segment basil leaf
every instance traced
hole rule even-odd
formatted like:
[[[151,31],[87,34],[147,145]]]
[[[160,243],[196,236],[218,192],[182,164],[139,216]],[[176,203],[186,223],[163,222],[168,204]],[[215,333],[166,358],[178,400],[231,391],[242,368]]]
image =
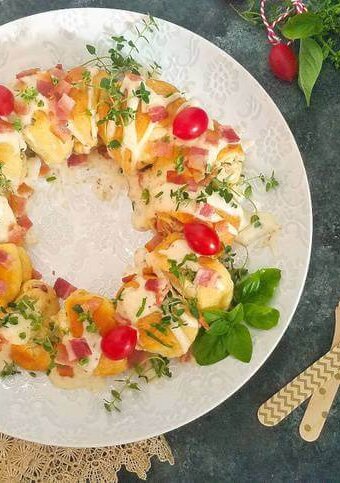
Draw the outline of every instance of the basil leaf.
[[[281,270],[274,268],[265,268],[257,271],[241,280],[235,287],[234,297],[237,302],[246,303],[250,303],[267,304],[273,296],[281,278]]]
[[[201,312],[206,322],[210,325],[219,320],[224,318],[226,312],[224,310],[220,309],[208,309]]]
[[[248,362],[251,360],[252,352],[252,342],[250,333],[248,329],[245,325],[241,324],[236,324],[232,329],[228,337],[226,346],[229,353],[239,360],[243,362]]]
[[[323,62],[323,53],[321,48],[317,42],[310,38],[300,40],[299,61],[299,71],[298,82],[301,89],[304,93],[308,107],[310,104],[311,94],[314,86],[319,76]]]
[[[263,305],[259,305],[251,303],[244,304],[244,319],[246,323],[258,329],[268,330],[277,325],[280,316],[280,312],[277,309]]]
[[[192,352],[198,364],[203,366],[206,365],[210,365],[215,363],[226,358],[229,354],[227,347],[228,336],[217,336],[211,335],[202,328],[201,328],[192,346]]]
[[[282,32],[285,37],[292,40],[300,39],[304,39],[315,35],[319,35],[323,30],[323,24],[319,16],[314,13],[307,12],[295,16],[288,19],[288,20],[282,28]]]
[[[238,304],[233,310],[227,312],[223,312],[223,317],[217,320],[212,323],[210,329],[207,333],[210,335],[222,335],[227,334],[234,325],[240,323],[243,319],[244,316],[242,304]]]

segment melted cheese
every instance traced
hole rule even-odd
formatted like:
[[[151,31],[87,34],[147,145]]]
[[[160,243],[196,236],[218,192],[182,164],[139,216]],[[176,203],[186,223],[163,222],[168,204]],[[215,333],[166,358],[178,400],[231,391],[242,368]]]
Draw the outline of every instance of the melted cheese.
[[[0,327],[0,334],[11,344],[19,345],[23,345],[27,343],[31,336],[31,324],[30,320],[25,319],[22,315],[16,313],[15,316],[18,320],[18,325],[8,325],[8,327]],[[24,334],[27,336],[21,339],[20,334]]]
[[[130,320],[134,325],[138,319],[154,312],[158,307],[156,303],[156,296],[155,292],[151,291],[145,289],[145,280],[142,276],[138,276],[133,280],[137,282],[141,285],[137,288],[131,287],[125,288],[121,298],[124,300],[118,302],[117,307],[117,312],[122,316]],[[144,297],[146,300],[144,310],[138,317],[137,314],[139,310],[142,305]]]

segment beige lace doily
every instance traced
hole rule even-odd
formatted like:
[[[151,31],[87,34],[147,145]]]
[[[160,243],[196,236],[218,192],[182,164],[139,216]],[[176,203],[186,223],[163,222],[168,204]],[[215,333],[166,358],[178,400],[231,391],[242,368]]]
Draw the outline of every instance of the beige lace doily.
[[[160,436],[135,443],[103,448],[92,448],[78,449],[49,446],[32,443],[22,440],[15,439],[0,433],[0,483],[35,482],[49,482],[78,483],[87,481],[105,483],[113,483],[118,481],[118,472],[123,465],[127,470],[136,474],[140,479],[146,479],[148,471],[151,465],[151,458],[156,455],[160,461],[174,464],[172,452],[164,436]]]

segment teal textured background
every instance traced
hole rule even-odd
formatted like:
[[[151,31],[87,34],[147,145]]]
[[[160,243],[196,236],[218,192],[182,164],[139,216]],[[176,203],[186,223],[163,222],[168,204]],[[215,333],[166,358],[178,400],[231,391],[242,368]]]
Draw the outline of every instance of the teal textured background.
[[[267,67],[268,48],[264,31],[241,20],[225,0],[1,0],[0,5],[0,24],[28,15],[54,9],[78,7],[96,7],[119,8],[149,13],[190,29],[214,43],[234,57],[257,79],[275,101],[288,123],[296,139],[305,163],[311,188],[314,214],[314,229],[312,259],[303,296],[290,326],[275,352],[249,383],[230,399],[202,418],[166,435],[175,455],[176,465],[172,467],[155,461],[149,473],[149,482],[208,482],[287,481],[339,481],[340,460],[338,454],[340,447],[339,419],[340,415],[339,401],[334,404],[324,432],[317,443],[306,443],[299,437],[298,428],[303,412],[301,407],[278,427],[272,429],[261,426],[256,417],[257,407],[274,392],[328,349],[332,338],[333,322],[333,310],[340,297],[340,116],[340,72],[336,72],[330,64],[326,66],[314,91],[311,108],[307,108],[302,94],[297,87],[284,84],[273,77]],[[120,477],[123,482],[139,481],[136,477],[122,470]],[[243,4],[235,0],[234,5]]]

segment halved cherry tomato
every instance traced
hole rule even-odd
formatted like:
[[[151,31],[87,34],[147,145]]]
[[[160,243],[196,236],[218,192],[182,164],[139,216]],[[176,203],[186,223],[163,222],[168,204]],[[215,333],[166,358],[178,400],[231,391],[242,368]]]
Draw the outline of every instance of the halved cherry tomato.
[[[137,341],[137,331],[129,326],[118,326],[108,332],[103,338],[101,344],[101,348],[105,356],[113,360],[119,360],[123,359],[127,357],[134,351]]]
[[[6,116],[12,113],[14,109],[14,97],[12,92],[6,87],[2,85],[0,85],[0,115],[2,116]]]
[[[176,116],[173,122],[173,134],[177,137],[184,140],[189,140],[197,138],[207,130],[209,121],[206,113],[203,109],[196,107],[189,107],[180,111]]]
[[[196,222],[186,223],[184,226],[184,234],[187,242],[191,249],[197,253],[201,255],[213,255],[219,252],[220,248],[220,241],[216,231],[211,228],[204,223]]]

